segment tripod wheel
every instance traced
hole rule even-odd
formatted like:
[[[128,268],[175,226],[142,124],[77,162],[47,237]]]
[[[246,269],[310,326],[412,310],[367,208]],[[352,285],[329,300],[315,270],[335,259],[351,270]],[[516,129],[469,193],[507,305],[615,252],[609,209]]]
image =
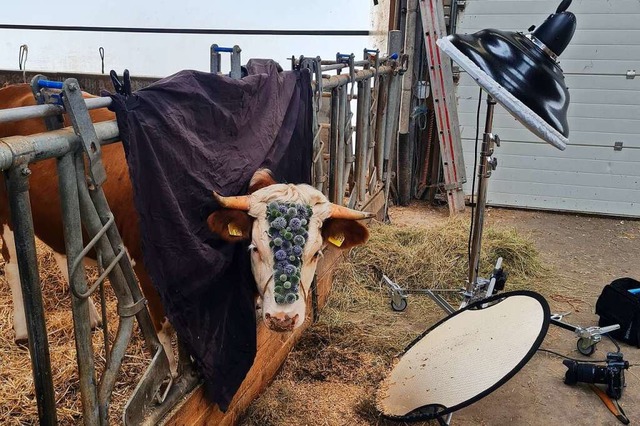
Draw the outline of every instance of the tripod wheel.
[[[397,303],[392,297],[391,303],[391,306],[393,310],[397,312],[401,312],[405,310],[407,307],[408,303],[406,299],[401,297]]]
[[[588,339],[583,338],[579,338],[576,345],[578,350],[581,354],[586,356],[590,356],[595,352],[596,348],[594,344]]]

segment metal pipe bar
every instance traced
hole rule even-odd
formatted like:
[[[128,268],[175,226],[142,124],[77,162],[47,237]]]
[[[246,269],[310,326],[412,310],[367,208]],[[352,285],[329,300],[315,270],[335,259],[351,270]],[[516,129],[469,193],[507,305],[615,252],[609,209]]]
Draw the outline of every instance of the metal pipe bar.
[[[336,186],[337,198],[333,202],[343,206],[344,202],[344,186],[345,164],[345,146],[346,142],[345,133],[345,129],[347,109],[347,94],[345,85],[338,88],[339,98],[338,129],[338,144],[337,157],[335,161],[337,165],[336,178],[337,183]]]
[[[492,153],[492,129],[494,110],[496,102],[491,96],[488,95],[485,127],[481,149],[478,173],[478,185],[476,202],[474,216],[472,224],[472,235],[471,256],[469,260],[469,269],[468,273],[469,281],[467,287],[467,293],[471,293],[478,278],[481,249],[481,244],[483,229],[489,171],[488,159]]]
[[[106,366],[100,379],[98,394],[99,411],[101,424],[108,424],[108,410],[111,393],[133,331],[133,317],[120,317],[119,323],[109,362]],[[82,156],[78,155],[76,159],[76,175],[82,221],[90,237],[97,234],[103,226],[90,197],[88,188],[85,180],[84,163]],[[133,305],[133,300],[128,288],[124,283],[124,278],[119,267],[115,267],[110,276],[110,281],[118,302],[119,309]],[[104,237],[98,242],[97,248],[102,254],[103,260],[108,263],[112,263],[116,256],[111,241]]]
[[[66,128],[58,130],[26,136],[16,136],[0,139],[0,170],[6,170],[21,162],[33,162],[62,156],[71,151],[76,149],[81,146],[80,138],[75,134],[72,128]],[[95,124],[96,132],[102,145],[118,141],[119,134],[116,121],[112,120]]]
[[[37,261],[37,256],[29,192],[29,182],[28,178],[31,172],[26,164],[22,164],[5,172],[5,180],[7,188],[17,256],[17,260],[26,319],[27,323],[28,343],[40,425],[57,425],[56,414],[55,397],[50,362],[49,349]]]
[[[322,157],[322,153],[324,149],[324,143],[321,139],[321,127],[318,119],[319,109],[320,111],[321,93],[316,93],[317,100],[314,104],[314,107],[312,117],[312,123],[314,135],[313,144],[314,155],[312,164],[315,188],[324,193],[325,186],[324,165],[324,161]]]
[[[69,285],[82,293],[86,292],[87,285],[83,268],[77,268],[76,264],[82,261],[84,257],[82,249],[83,245],[82,229],[75,167],[74,153],[70,152],[58,160],[59,191],[61,200],[65,249],[68,261]],[[78,369],[83,418],[85,424],[98,424],[99,418],[98,402],[95,384],[96,383],[94,357],[92,342],[92,335],[89,317],[89,302],[86,298],[82,298],[72,295],[72,309],[76,347]]]
[[[377,173],[377,181],[383,181],[384,151],[388,109],[387,108],[390,78],[389,76],[382,76],[379,87],[377,113],[377,125],[375,131],[375,162]]]
[[[337,192],[336,178],[337,166],[336,162],[338,147],[338,127],[339,105],[339,89],[335,88],[332,92],[330,115],[330,128],[329,165],[329,197],[330,201],[335,203],[338,197]]]
[[[323,91],[329,91],[336,87],[341,86],[348,85],[351,81],[351,77],[347,74],[340,74],[323,80]],[[372,77],[376,74],[376,69],[370,68],[372,69],[367,69],[356,72],[355,75],[354,81],[360,81]],[[393,72],[393,68],[389,66],[382,66],[377,70],[378,74],[388,74]],[[315,83],[312,83],[312,88],[315,88]]]
[[[69,274],[73,274],[86,256],[94,247],[98,241],[106,232],[108,228],[114,223],[115,219],[112,214],[108,221],[101,229],[82,250],[73,263]],[[78,295],[82,292],[74,293],[78,297],[83,298]]]
[[[12,122],[35,118],[41,118],[63,114],[66,111],[62,105],[48,104],[41,105],[37,105],[13,108],[0,110],[0,123]],[[108,97],[85,98],[85,102],[89,110],[97,109],[107,107],[111,105],[112,99]]]
[[[339,65],[346,65],[347,68],[349,64],[345,64],[342,62],[337,62],[334,60],[322,60],[321,59],[320,64],[324,66]],[[364,66],[369,64],[369,60],[361,60],[359,61],[354,61],[354,65],[357,66]]]
[[[372,78],[374,79],[373,88],[369,95],[370,100],[369,101],[369,138],[366,165],[369,175],[369,181],[368,185],[371,193],[373,191],[373,187],[377,184],[377,170],[375,164],[375,150],[377,137],[376,133],[378,120],[378,105],[380,96],[381,76],[377,74]]]
[[[159,341],[148,311],[145,308],[136,314],[137,319],[142,333],[149,350],[153,353],[162,346]],[[134,303],[136,303],[144,298],[133,270],[129,256],[124,256],[119,261],[121,270],[125,278],[130,293]],[[97,188],[89,192],[89,194],[102,223],[105,224],[108,222],[110,211],[104,192],[101,188]],[[110,226],[107,230],[107,236],[110,241],[123,241],[118,230],[117,226]]]
[[[356,120],[356,143],[355,188],[352,189],[357,193],[357,198],[358,202],[363,202],[366,195],[366,182],[367,162],[368,138],[369,108],[365,103],[367,99],[366,94],[370,92],[370,80],[365,80],[358,83],[357,119]]]

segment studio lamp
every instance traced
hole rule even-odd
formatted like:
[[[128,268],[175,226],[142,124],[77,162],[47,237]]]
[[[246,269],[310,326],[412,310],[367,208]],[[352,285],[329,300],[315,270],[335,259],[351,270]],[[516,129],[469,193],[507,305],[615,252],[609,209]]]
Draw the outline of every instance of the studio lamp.
[[[499,146],[500,140],[492,131],[494,107],[497,102],[534,134],[560,150],[564,150],[568,141],[569,131],[567,113],[570,97],[558,59],[573,37],[576,26],[576,16],[567,10],[572,0],[563,0],[555,12],[529,34],[491,29],[485,29],[469,35],[455,34],[437,40],[437,45],[463,69],[488,93],[486,118],[478,171],[478,184],[475,211],[472,223],[472,241],[470,253],[468,284],[466,295],[468,301],[478,295],[478,285],[485,287],[489,285],[488,280],[478,280],[478,274],[482,232],[487,192],[487,180],[498,165],[493,155],[494,144]],[[487,291],[482,295],[490,296],[492,291]]]
[[[488,179],[498,163],[493,156],[494,145],[499,146],[500,140],[492,131],[495,104],[499,103],[531,132],[560,150],[565,150],[569,134],[567,115],[569,95],[558,59],[569,43],[575,31],[577,18],[567,10],[572,0],[566,0],[537,28],[530,28],[528,34],[488,29],[467,35],[456,34],[438,39],[438,46],[465,71],[488,93],[485,127],[479,159],[477,196],[472,225],[468,283],[461,306],[456,311],[445,300],[427,292],[449,315],[431,327],[407,346],[379,388],[376,403],[383,417],[400,421],[415,421],[438,419],[441,424],[449,424],[452,413],[479,400],[501,386],[520,370],[535,353],[545,336],[551,319],[548,303],[538,293],[522,291],[510,292],[493,295],[501,260],[499,258],[490,280],[478,278],[481,241]]]

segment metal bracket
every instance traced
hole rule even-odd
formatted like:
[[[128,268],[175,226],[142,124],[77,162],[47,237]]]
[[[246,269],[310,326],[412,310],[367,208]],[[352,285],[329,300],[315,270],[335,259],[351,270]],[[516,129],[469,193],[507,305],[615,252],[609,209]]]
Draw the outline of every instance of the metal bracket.
[[[139,312],[144,309],[147,304],[147,298],[142,298],[131,305],[119,307],[118,310],[118,315],[121,317],[133,317]]]
[[[349,66],[349,74],[351,86],[350,93],[350,98],[353,99],[355,84],[356,86],[355,77],[355,56],[353,53],[349,54],[342,54],[338,52],[336,55],[336,62],[346,64]],[[340,73],[340,70],[337,71]]]
[[[614,151],[621,151],[623,148],[623,142],[621,141],[616,141],[614,144]]]
[[[216,44],[211,44],[210,73],[221,73],[221,57],[220,52],[230,53],[231,65],[230,77],[234,79],[239,79],[242,77],[240,48],[237,44],[231,48],[225,47],[221,47]]]
[[[75,132],[81,139],[83,147],[89,161],[89,174],[93,185],[99,186],[106,181],[106,172],[101,160],[101,145],[97,135],[78,82],[75,78],[69,78],[62,84],[63,103],[73,125]]]
[[[466,0],[456,0],[456,3],[459,10],[461,10],[465,8],[467,3]]]
[[[635,78],[637,74],[636,75],[636,70],[628,70],[626,73],[626,79],[633,79]]]
[[[45,91],[46,87],[43,86],[44,82],[49,82],[48,78],[42,74],[38,74],[31,79],[31,88],[37,104],[42,105],[48,103],[62,104],[62,102],[60,94],[50,94]],[[64,120],[62,115],[58,115],[56,116],[52,116],[44,117],[45,127],[50,131],[60,129],[63,127]]]

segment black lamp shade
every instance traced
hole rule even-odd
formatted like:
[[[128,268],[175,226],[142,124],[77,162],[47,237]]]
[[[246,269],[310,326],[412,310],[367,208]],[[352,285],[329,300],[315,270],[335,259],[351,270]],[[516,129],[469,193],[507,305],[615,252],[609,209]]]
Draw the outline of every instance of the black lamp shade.
[[[554,15],[550,15],[531,35],[516,32],[487,29],[471,34],[457,34],[448,36],[438,40],[439,47],[456,62],[501,105],[532,132],[544,140],[560,149],[565,149],[569,134],[567,115],[570,98],[562,70],[557,62],[557,56],[565,50],[574,34],[576,26],[575,15],[565,10],[571,2],[564,0]]]
[[[570,98],[561,69],[554,61],[522,33],[501,31],[493,29],[485,29],[470,35],[455,35],[450,38],[451,43],[497,83],[514,96],[565,137],[569,137],[569,129],[567,121],[567,111]]]

